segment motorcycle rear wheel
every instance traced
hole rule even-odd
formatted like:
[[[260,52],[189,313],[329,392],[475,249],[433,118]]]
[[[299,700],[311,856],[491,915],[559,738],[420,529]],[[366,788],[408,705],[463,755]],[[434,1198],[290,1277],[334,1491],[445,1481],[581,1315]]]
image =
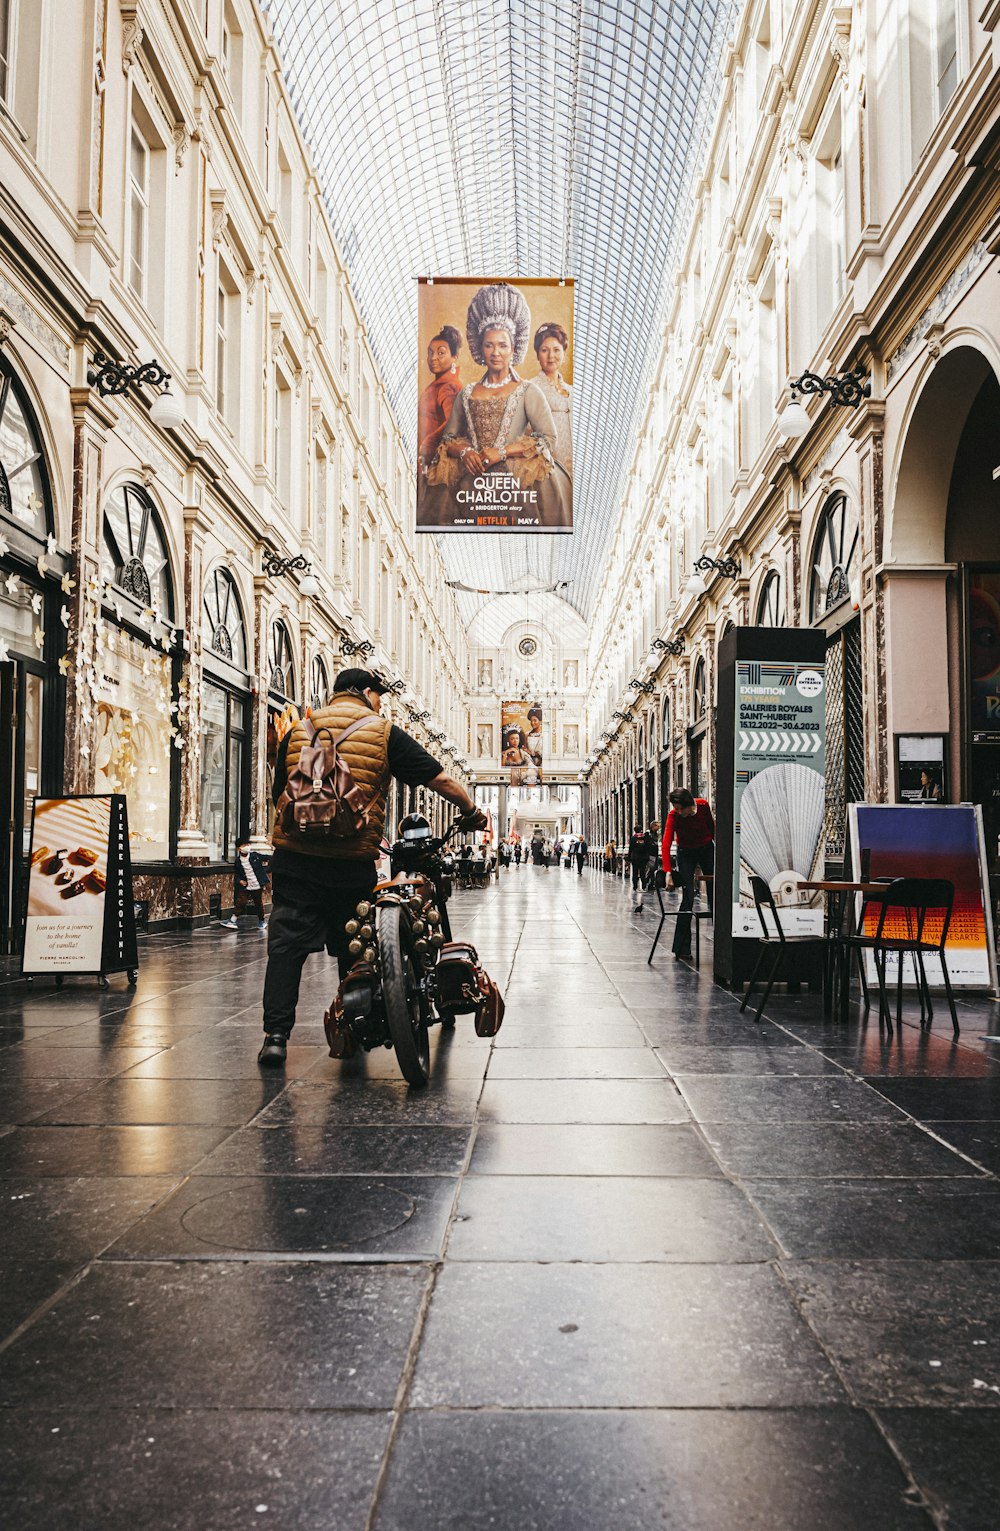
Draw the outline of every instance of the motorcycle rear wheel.
[[[429,1073],[429,1041],[424,999],[419,986],[419,960],[415,951],[408,919],[399,905],[383,905],[378,908],[377,931],[385,1018],[402,1074],[410,1085],[420,1087],[427,1084]]]

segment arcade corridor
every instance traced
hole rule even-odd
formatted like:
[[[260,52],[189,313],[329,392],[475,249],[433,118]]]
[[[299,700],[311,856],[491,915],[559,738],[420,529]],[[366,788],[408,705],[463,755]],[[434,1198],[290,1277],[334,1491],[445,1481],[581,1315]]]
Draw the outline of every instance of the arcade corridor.
[[[20,1531],[161,1524],[198,1531],[269,1525],[284,1531],[486,1531],[649,1531],[981,1529],[996,1521],[1000,1429],[1000,1071],[981,1035],[998,1029],[990,1003],[963,1004],[957,1045],[944,1021],[926,1038],[911,1026],[881,1046],[876,1024],[825,1025],[813,995],[777,999],[759,1030],[710,979],[710,952],[699,974],[662,953],[646,967],[652,915],[634,916],[620,884],[598,874],[521,867],[487,892],[457,895],[455,929],[472,937],[507,991],[508,1015],[494,1046],[475,1038],[469,1020],[438,1042],[430,1089],[408,1093],[388,1052],[346,1066],[326,1058],[319,1018],[334,980],[316,959],[285,1077],[260,1077],[255,1061],[264,952],[255,935],[206,930],[146,940],[138,991],[0,987],[3,1204],[1,1396],[4,1518]]]

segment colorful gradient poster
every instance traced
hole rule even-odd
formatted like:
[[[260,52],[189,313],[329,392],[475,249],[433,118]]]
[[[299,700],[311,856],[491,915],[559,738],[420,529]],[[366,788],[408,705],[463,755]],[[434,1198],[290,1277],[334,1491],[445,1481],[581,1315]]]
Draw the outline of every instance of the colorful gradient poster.
[[[981,811],[979,805],[853,805],[850,809],[854,877],[860,877],[860,851],[870,850],[872,879],[899,877],[947,878],[955,887],[953,912],[945,949],[951,983],[957,987],[995,989],[997,981],[994,933],[989,901]],[[935,956],[924,959],[929,983],[943,985],[940,963]],[[878,925],[879,907],[872,902],[866,910],[865,933],[873,936]],[[898,915],[898,929],[887,921],[885,935],[907,936],[905,917]],[[887,961],[887,980],[895,981],[899,958],[890,952]],[[916,984],[911,956],[906,958],[903,983]],[[926,937],[935,941],[940,933],[940,916],[936,925],[928,918]],[[877,982],[873,961],[867,957],[870,981]]]
[[[418,290],[419,384],[416,530],[446,532],[570,533],[573,528],[573,283],[570,279],[422,278]]]

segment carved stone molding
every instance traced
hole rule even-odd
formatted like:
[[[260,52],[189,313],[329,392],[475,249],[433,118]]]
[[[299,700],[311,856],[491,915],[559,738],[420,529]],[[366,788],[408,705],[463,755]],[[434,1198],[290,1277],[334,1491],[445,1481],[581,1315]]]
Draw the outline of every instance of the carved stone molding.
[[[191,140],[191,134],[185,122],[177,123],[172,132],[172,140],[174,148],[175,172],[179,172],[183,165]]]
[[[218,253],[224,242],[229,219],[225,204],[225,193],[212,193],[211,199],[212,211],[211,219],[212,225],[212,248],[214,252]]]
[[[127,77],[138,60],[138,53],[143,41],[144,31],[138,15],[138,7],[134,5],[122,6],[122,64],[123,72]]]
[[[3,347],[13,330],[16,324],[16,317],[7,309],[0,306],[0,350]]]

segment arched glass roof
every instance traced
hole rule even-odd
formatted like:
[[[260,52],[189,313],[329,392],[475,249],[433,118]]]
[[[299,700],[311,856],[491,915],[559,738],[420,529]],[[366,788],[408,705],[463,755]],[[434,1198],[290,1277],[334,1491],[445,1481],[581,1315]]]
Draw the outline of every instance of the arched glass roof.
[[[570,581],[567,598],[585,613],[596,591],[659,335],[664,283],[685,205],[689,170],[704,137],[716,92],[719,54],[735,13],[735,0],[402,0],[271,0],[268,8],[293,96],[396,416],[413,442],[416,416],[416,278],[421,275],[572,276],[577,282],[574,348],[574,536],[448,535],[441,543],[451,576],[475,584],[506,584],[523,577]]]

